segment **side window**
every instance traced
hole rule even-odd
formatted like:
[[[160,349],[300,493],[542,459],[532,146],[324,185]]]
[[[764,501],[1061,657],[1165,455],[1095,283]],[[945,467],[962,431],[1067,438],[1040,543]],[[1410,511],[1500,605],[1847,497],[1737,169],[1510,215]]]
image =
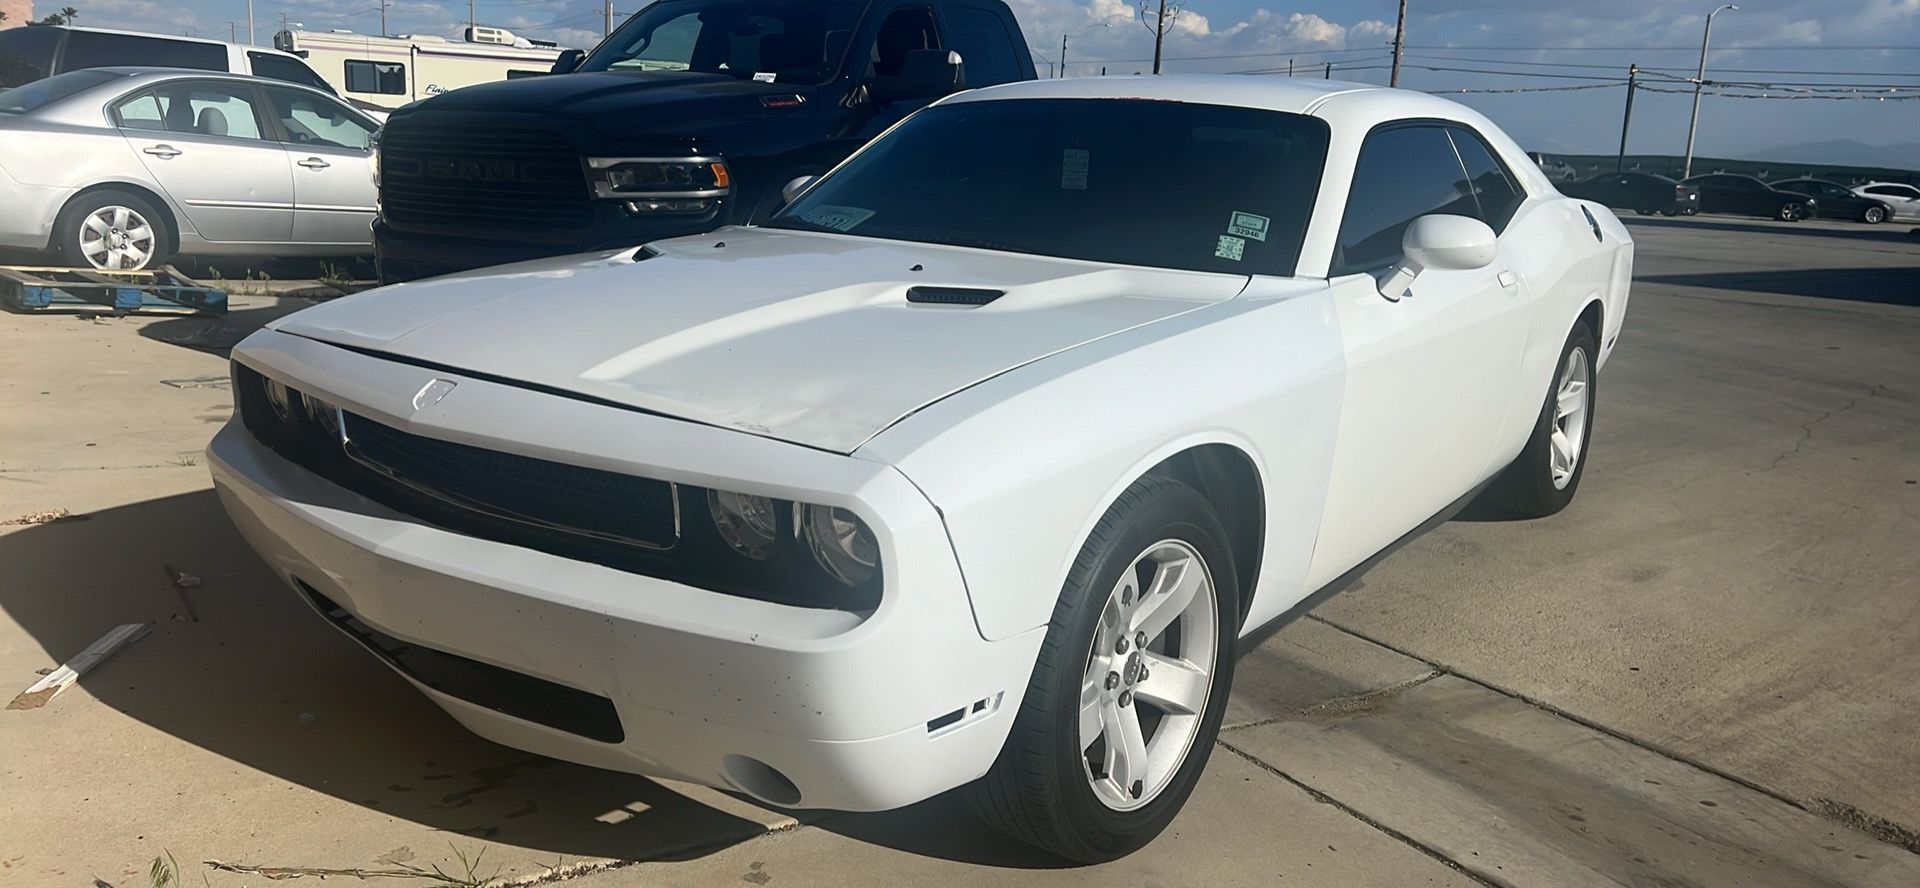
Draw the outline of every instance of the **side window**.
[[[267,88],[268,93],[276,116],[290,143],[363,150],[369,147],[373,130],[371,126],[334,101],[319,96],[288,89]]]
[[[1513,181],[1505,166],[1501,164],[1478,134],[1462,127],[1450,127],[1449,131],[1481,210],[1481,218],[1497,233],[1503,232],[1524,199],[1524,195]]]
[[[346,60],[344,64],[346,91],[357,93],[385,95],[403,95],[407,93],[406,82],[406,66],[402,63],[390,63],[361,60]]]
[[[152,95],[156,98],[161,116],[161,127],[165,132],[247,139],[261,139],[260,118],[251,89],[243,85],[201,83],[197,84],[171,84],[155,89]]]
[[[943,48],[929,7],[896,9],[888,15],[880,27],[873,50],[869,73],[873,76],[898,76],[901,72],[907,52],[914,50]]]
[[[314,87],[331,92],[332,88],[303,62],[280,55],[250,50],[247,54],[253,75]]]
[[[128,65],[226,71],[228,67],[226,47],[220,44],[123,34],[83,31],[69,31],[61,65],[63,71],[87,68]]]
[[[968,87],[979,87],[1011,82],[1021,79],[1015,45],[1000,14],[975,7],[948,5],[945,15],[953,47],[961,54]]]
[[[1401,259],[1401,239],[1408,225],[1419,216],[1437,213],[1478,217],[1478,207],[1447,132],[1438,126],[1402,126],[1371,133],[1361,148],[1333,259],[1334,275],[1379,269]]]
[[[113,118],[117,126],[128,129],[160,131],[165,129],[163,122],[163,110],[157,97],[150,91],[123,100],[112,108]]]

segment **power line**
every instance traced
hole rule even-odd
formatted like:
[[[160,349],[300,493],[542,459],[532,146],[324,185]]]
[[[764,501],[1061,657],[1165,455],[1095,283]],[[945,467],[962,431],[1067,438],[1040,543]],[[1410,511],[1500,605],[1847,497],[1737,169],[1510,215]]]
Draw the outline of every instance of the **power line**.
[[[1560,68],[1617,70],[1619,65],[1612,64],[1549,62],[1441,56],[1422,54],[1409,54],[1409,58],[1437,61],[1479,63],[1518,66]],[[1823,71],[1784,69],[1744,69],[1715,67],[1715,71],[1722,73],[1749,74],[1787,74],[1809,76],[1847,76],[1874,77],[1896,75],[1900,72],[1876,71]],[[1662,72],[1686,72],[1686,69],[1676,68],[1642,67],[1641,71]]]
[[[1513,88],[1471,88],[1436,90],[1424,90],[1431,94],[1449,95],[1454,94],[1495,94],[1516,93],[1561,92],[1603,89],[1615,89],[1627,86],[1623,81],[1615,83],[1600,83],[1565,86]]]
[[[1357,48],[1318,50],[1284,51],[1193,56],[1165,56],[1161,61],[1204,61],[1221,59],[1274,58],[1315,56],[1342,53],[1381,53],[1385,51],[1384,47]],[[1074,64],[1093,64],[1135,62],[1152,62],[1151,56],[1144,58],[1115,58],[1078,60]]]
[[[1710,95],[1721,98],[1783,100],[1887,101],[1905,101],[1920,100],[1920,93],[1903,95],[1873,95],[1869,94],[1847,95],[1821,94],[1779,94],[1765,93],[1757,94],[1724,92],[1710,85],[1705,88]],[[1673,89],[1645,86],[1637,87],[1643,91],[1662,93],[1692,95],[1692,89]]]
[[[1698,52],[1698,46],[1580,46],[1558,45],[1520,46],[1444,45],[1407,45],[1408,50],[1532,52],[1547,51],[1665,52],[1672,51]],[[1817,46],[1738,46],[1724,47],[1716,52],[1800,51],[1920,51],[1920,45],[1821,45]]]

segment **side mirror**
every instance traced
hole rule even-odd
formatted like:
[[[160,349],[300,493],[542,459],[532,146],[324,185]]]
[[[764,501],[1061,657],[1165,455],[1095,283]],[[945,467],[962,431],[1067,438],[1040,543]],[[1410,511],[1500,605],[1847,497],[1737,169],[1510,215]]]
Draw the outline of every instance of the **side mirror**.
[[[567,49],[562,51],[552,64],[549,74],[566,74],[575,71],[586,58],[586,52],[579,49]]]
[[[1395,303],[1405,295],[1419,275],[1428,270],[1472,270],[1488,267],[1496,258],[1496,236],[1490,227],[1480,220],[1454,215],[1435,214],[1419,217],[1410,223],[1402,238],[1403,258],[1388,274],[1380,286],[1381,295]]]
[[[792,179],[783,186],[780,192],[783,206],[791,203],[819,177],[812,175],[804,175]]]
[[[905,55],[899,76],[877,76],[870,88],[870,94],[877,103],[935,98],[965,88],[964,64],[961,55],[954,50],[909,50]]]

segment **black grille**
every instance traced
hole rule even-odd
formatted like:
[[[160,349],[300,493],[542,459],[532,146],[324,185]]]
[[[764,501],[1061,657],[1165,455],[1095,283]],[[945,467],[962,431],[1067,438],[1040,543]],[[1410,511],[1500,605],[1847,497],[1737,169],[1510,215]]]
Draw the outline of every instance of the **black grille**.
[[[510,716],[606,743],[621,743],[625,732],[611,699],[543,679],[396,639],[366,624],[301,580],[294,581],[325,618],[404,674],[437,691]]]
[[[444,115],[416,115],[390,123],[380,136],[382,214],[389,224],[405,229],[468,234],[490,231],[505,234],[532,229],[582,230],[591,226],[594,216],[591,194],[578,152],[563,134],[538,127],[448,120]]]

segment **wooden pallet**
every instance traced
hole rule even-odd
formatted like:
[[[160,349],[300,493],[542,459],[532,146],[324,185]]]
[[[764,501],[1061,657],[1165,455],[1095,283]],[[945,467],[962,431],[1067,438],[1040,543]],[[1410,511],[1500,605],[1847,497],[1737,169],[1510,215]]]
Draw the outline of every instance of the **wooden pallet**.
[[[102,271],[65,268],[0,266],[0,306],[14,312],[83,307],[123,312],[226,314],[228,295],[226,291],[196,282],[170,265],[158,270],[132,271]]]

